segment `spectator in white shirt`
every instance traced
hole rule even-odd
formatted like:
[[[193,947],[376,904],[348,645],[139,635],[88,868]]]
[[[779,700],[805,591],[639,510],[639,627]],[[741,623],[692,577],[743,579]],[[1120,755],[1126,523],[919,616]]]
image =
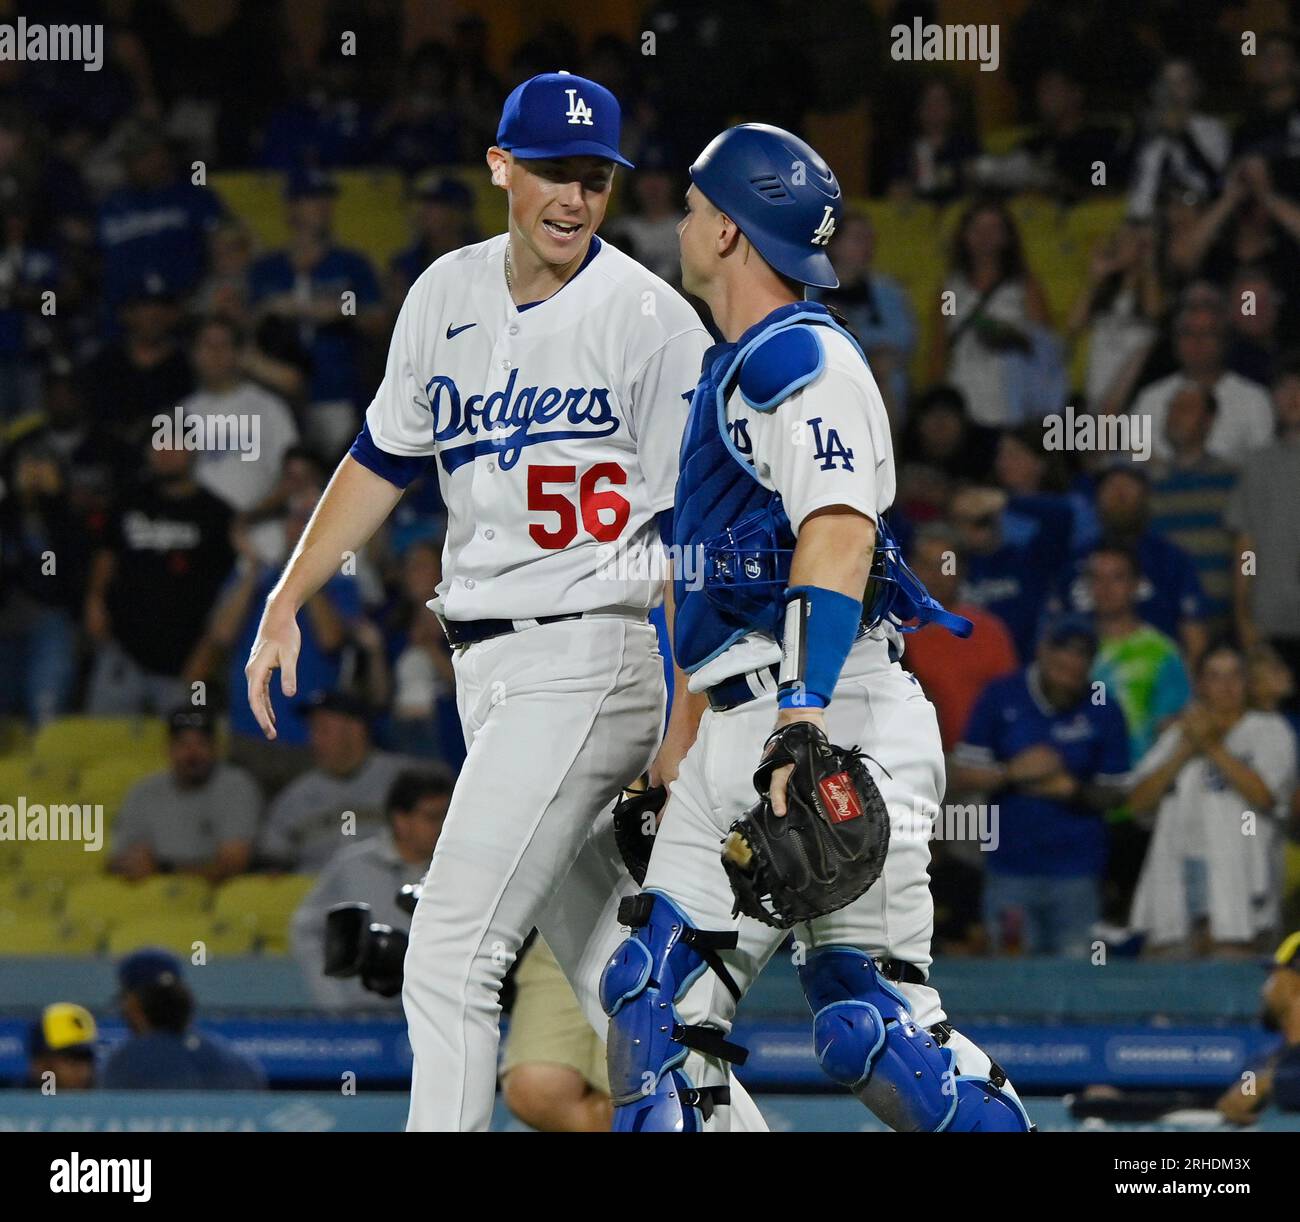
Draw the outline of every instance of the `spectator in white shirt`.
[[[1156,954],[1251,954],[1273,937],[1281,917],[1283,827],[1296,775],[1296,739],[1282,715],[1248,709],[1246,660],[1236,646],[1214,646],[1202,656],[1197,670],[1196,697],[1175,723],[1165,730],[1133,771],[1129,805],[1138,816],[1155,811],[1155,829],[1134,900],[1131,924],[1146,933],[1148,950]]]
[[[1151,219],[1161,201],[1173,192],[1191,192],[1205,198],[1215,192],[1227,164],[1231,148],[1230,132],[1223,120],[1196,110],[1202,86],[1193,66],[1187,60],[1173,59],[1166,61],[1151,89],[1151,107],[1146,120],[1146,133],[1136,155],[1128,212],[1133,219]]]
[[[1132,406],[1132,416],[1150,418],[1152,454],[1164,460],[1173,456],[1166,434],[1166,421],[1172,399],[1190,382],[1212,393],[1218,408],[1206,445],[1207,452],[1237,466],[1249,451],[1267,445],[1273,436],[1273,415],[1267,389],[1225,369],[1226,325],[1221,308],[1200,300],[1180,310],[1175,322],[1175,347],[1180,369],[1142,389]]]
[[[244,376],[240,364],[241,335],[237,323],[225,316],[212,314],[199,324],[190,353],[200,388],[182,402],[184,417],[205,420],[205,446],[200,451],[194,478],[237,512],[247,512],[259,506],[276,487],[285,453],[298,442],[299,433],[291,411],[282,399]],[[216,438],[228,439],[217,449]]]

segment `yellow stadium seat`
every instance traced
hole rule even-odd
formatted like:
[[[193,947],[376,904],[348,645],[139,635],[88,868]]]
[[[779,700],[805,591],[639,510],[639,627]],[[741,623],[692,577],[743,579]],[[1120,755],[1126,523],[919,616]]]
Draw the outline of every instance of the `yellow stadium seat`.
[[[25,797],[28,803],[72,802],[77,800],[74,793],[76,778],[74,769],[64,763],[27,759],[19,761],[0,761],[0,803],[15,805],[20,797]]]
[[[32,768],[30,759],[26,758],[0,759],[0,803],[12,804],[20,794],[27,794],[32,781]]]
[[[340,190],[335,205],[334,231],[339,244],[359,250],[371,259],[378,271],[383,272],[392,256],[412,241],[405,185],[401,173],[390,170],[368,171],[341,171],[333,176]],[[285,246],[288,240],[283,193],[283,175],[266,171],[242,171],[212,175],[210,183],[229,211],[240,219],[253,234],[258,255]],[[448,171],[479,193],[480,184],[475,179],[486,181],[486,172]],[[489,233],[502,229],[501,194],[496,192],[498,212]]]
[[[65,902],[65,914],[70,918],[100,918],[110,927],[137,917],[199,913],[205,910],[210,900],[211,889],[203,879],[189,876],[167,875],[154,877],[133,883],[113,876],[86,880],[74,884],[69,890]]]
[[[103,941],[103,926],[93,922],[79,922],[62,919],[57,920],[8,913],[0,915],[0,955],[86,955],[98,953]]]
[[[75,716],[54,720],[41,729],[33,742],[32,753],[35,760],[47,764],[58,763],[77,770],[101,760],[132,756],[139,759],[160,761],[165,758],[165,724],[161,718],[130,717],[126,718],[100,718]]]
[[[26,723],[18,718],[6,717],[0,719],[0,756],[17,756],[26,751],[30,743],[31,735]]]
[[[985,152],[994,155],[1004,155],[1010,153],[1024,140],[1034,133],[1036,129],[1031,126],[1021,125],[991,129],[983,134],[982,142]]]
[[[1065,223],[1073,237],[1090,250],[1093,242],[1117,229],[1124,221],[1127,202],[1122,196],[1080,202],[1069,210]]]
[[[10,874],[0,879],[0,910],[22,916],[51,917],[61,906],[66,888],[64,880],[54,877],[36,877],[20,874]]]
[[[54,877],[69,880],[102,875],[108,864],[107,837],[99,851],[86,851],[86,843],[77,841],[30,841],[14,846],[18,853],[17,867],[22,874],[33,877]]]
[[[1284,856],[1284,895],[1300,900],[1300,846],[1289,841],[1285,843]]]
[[[107,949],[111,955],[123,955],[143,947],[154,946],[166,948],[192,962],[197,943],[201,944],[206,957],[242,955],[252,953],[255,937],[254,932],[246,923],[211,917],[202,913],[177,913],[135,917],[115,925],[108,934]]]
[[[289,924],[292,916],[315,882],[314,876],[297,874],[282,875],[249,875],[232,879],[218,888],[213,908],[214,916],[237,923],[242,922],[256,933],[265,951],[272,953],[287,953]]]

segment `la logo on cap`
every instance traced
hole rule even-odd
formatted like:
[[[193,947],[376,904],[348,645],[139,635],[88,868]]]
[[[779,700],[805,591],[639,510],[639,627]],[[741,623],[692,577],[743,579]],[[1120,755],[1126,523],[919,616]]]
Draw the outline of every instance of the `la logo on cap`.
[[[568,125],[593,125],[592,109],[585,101],[577,96],[577,87],[566,89],[565,92],[569,100],[569,108],[566,114]],[[569,75],[568,70],[559,70],[556,75]]]

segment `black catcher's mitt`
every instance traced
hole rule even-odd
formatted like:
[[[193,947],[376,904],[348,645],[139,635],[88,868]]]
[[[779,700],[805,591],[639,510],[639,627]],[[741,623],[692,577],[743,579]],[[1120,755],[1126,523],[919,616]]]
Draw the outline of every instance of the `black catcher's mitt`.
[[[743,913],[780,929],[838,910],[866,892],[883,870],[890,837],[890,823],[886,804],[859,751],[831,745],[820,728],[806,721],[780,727],[770,736],[753,781],[761,799],[732,825],[721,856],[735,896],[734,913]],[[786,786],[787,815],[775,816],[768,794],[773,771],[788,764],[795,765]]]
[[[650,786],[648,776],[644,775],[637,782],[625,788],[613,811],[613,824],[616,843],[623,860],[633,878],[640,885],[644,884],[657,829],[657,817],[668,797],[665,786]]]

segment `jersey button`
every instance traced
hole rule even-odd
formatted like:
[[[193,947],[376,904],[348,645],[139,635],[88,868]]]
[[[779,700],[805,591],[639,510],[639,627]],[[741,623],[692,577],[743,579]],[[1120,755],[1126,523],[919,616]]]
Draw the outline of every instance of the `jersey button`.
[[[517,324],[512,324],[508,329],[508,334],[513,335],[517,335],[520,329]]]
[[[496,466],[495,462],[489,462],[487,465],[487,469],[489,473],[494,473],[496,470]]]
[[[494,530],[489,528],[484,531],[484,535],[487,540],[492,540],[495,536]]]
[[[476,584],[474,579],[466,579],[465,583],[466,589],[474,589]]]
[[[509,370],[512,366],[511,362],[507,359],[501,361],[501,366],[503,370]]]

